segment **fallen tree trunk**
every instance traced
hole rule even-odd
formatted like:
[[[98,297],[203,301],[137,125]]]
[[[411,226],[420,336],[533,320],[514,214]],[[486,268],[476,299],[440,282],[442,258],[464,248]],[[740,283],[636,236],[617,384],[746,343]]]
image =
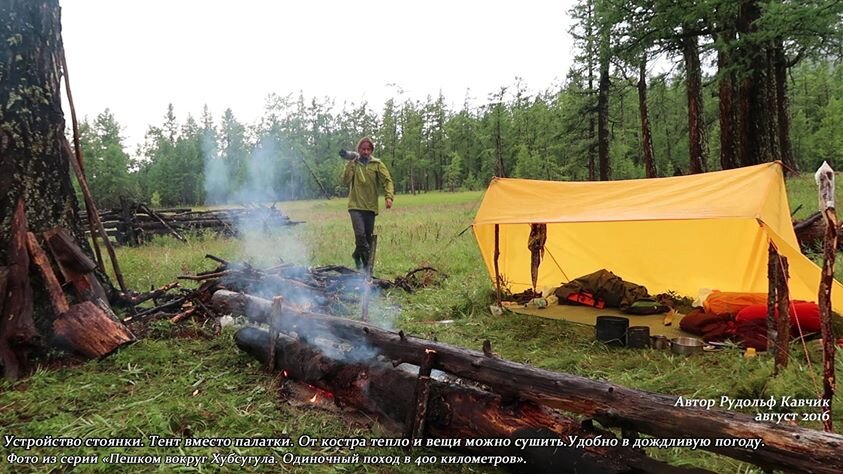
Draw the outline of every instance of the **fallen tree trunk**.
[[[677,468],[650,459],[643,452],[624,447],[577,447],[577,442],[570,443],[571,436],[578,440],[600,436],[604,439],[614,438],[613,433],[582,426],[578,421],[561,415],[536,403],[526,402],[505,406],[499,395],[464,386],[431,380],[426,423],[428,433],[434,437],[461,441],[483,439],[510,440],[510,446],[489,447],[481,443],[471,451],[493,455],[526,457],[526,466],[517,466],[533,472],[610,473],[672,473],[709,472],[701,470]],[[394,424],[403,424],[416,401],[413,395],[417,377],[411,372],[366,355],[366,347],[355,347],[349,351],[323,343],[320,349],[280,333],[274,344],[274,370],[285,371],[288,378],[305,382],[330,392],[337,403],[347,404],[387,418]],[[247,327],[239,330],[235,337],[238,347],[266,364],[269,357],[269,335],[266,331]],[[513,440],[527,437],[554,438],[561,446],[547,447],[539,452],[522,450]]]
[[[711,444],[700,448],[752,463],[768,469],[781,469],[792,472],[837,474],[843,470],[843,436],[798,427],[757,422],[750,416],[723,410],[682,407],[679,397],[650,393],[568,374],[557,373],[487,356],[479,352],[407,336],[356,321],[288,309],[280,324],[280,330],[309,339],[317,336],[342,338],[356,345],[366,345],[373,348],[373,355],[381,354],[394,360],[421,365],[426,349],[437,351],[435,368],[487,385],[495,392],[513,400],[523,398],[551,407],[592,417],[605,426],[615,426],[661,438],[678,439],[684,438],[709,440]],[[212,302],[228,311],[244,315],[257,322],[265,322],[270,310],[270,301],[220,289],[213,295]],[[761,440],[757,449],[733,444],[718,445],[717,440]]]

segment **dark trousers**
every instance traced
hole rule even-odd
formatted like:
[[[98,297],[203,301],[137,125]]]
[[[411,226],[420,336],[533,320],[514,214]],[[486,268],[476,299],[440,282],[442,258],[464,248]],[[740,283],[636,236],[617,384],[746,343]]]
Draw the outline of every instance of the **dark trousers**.
[[[354,259],[356,267],[359,270],[367,267],[370,253],[372,236],[374,231],[375,213],[371,211],[355,210],[349,210],[349,212],[355,237],[355,249],[352,255]]]

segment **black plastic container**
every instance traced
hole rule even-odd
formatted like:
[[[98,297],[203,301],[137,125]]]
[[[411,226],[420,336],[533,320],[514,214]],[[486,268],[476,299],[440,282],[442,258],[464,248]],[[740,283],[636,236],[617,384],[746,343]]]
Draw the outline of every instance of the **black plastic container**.
[[[623,347],[627,345],[627,331],[629,327],[629,321],[627,318],[615,316],[597,316],[596,321],[596,339],[609,345]]]
[[[627,347],[632,348],[645,348],[650,346],[650,334],[649,327],[645,326],[634,326],[628,328],[627,335]]]

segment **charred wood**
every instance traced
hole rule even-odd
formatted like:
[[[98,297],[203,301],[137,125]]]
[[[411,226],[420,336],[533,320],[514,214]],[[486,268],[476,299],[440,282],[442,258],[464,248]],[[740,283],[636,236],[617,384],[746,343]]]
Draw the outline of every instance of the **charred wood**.
[[[306,382],[332,393],[336,403],[352,406],[383,417],[392,424],[401,425],[407,418],[415,401],[413,396],[416,379],[412,371],[393,367],[390,363],[371,357],[358,358],[363,354],[348,354],[340,347],[322,346],[323,351],[281,333],[275,343],[275,370],[285,370],[289,378]],[[506,406],[498,395],[473,388],[430,379],[429,409],[425,418],[430,436],[440,438],[514,438],[539,435],[545,437],[565,439],[569,436],[588,437],[613,437],[613,433],[584,427],[577,421],[535,403],[525,402]],[[675,468],[649,459],[641,452],[626,448],[596,447],[583,448],[555,447],[546,449],[538,456],[531,457],[525,467],[531,472],[613,473],[648,472],[708,472]],[[269,358],[267,347],[270,340],[267,332],[253,328],[243,328],[234,336],[238,347],[265,364]],[[524,456],[525,452],[513,446],[509,448],[475,448],[484,453]]]
[[[689,407],[677,408],[677,397],[634,390],[618,385],[540,369],[498,358],[487,357],[483,353],[407,336],[401,338],[397,333],[356,321],[309,313],[289,311],[285,313],[280,331],[311,337],[343,338],[353,345],[373,347],[380,354],[391,359],[420,365],[427,349],[437,351],[435,368],[488,386],[495,392],[512,399],[525,399],[551,407],[592,417],[605,426],[620,427],[663,438],[702,438],[712,440],[712,446],[702,448],[770,469],[781,469],[791,472],[820,473],[836,473],[843,470],[843,436],[798,427],[755,422],[751,416],[727,411]],[[226,311],[244,315],[258,322],[265,322],[271,304],[266,300],[221,290],[214,294],[212,301]],[[730,438],[761,439],[763,444],[756,450],[738,447],[715,446],[713,440]]]

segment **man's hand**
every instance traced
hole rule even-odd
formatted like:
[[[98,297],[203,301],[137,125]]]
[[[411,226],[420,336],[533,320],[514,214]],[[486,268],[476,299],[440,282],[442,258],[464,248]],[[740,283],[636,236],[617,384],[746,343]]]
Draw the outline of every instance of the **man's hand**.
[[[393,199],[391,199],[387,198],[386,200],[385,198],[385,205],[387,209],[391,209],[393,204]]]

